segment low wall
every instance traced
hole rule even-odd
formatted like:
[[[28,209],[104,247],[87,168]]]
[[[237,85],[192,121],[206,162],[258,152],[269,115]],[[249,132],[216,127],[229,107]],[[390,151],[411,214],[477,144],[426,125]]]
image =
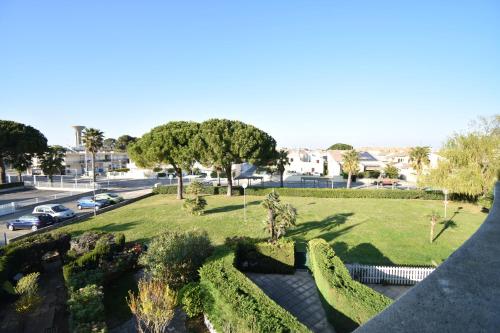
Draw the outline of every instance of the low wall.
[[[457,250],[450,257],[425,279],[410,290],[384,311],[356,330],[357,333],[393,332],[498,332],[500,328],[500,181],[495,186],[495,200],[488,216],[479,229]]]

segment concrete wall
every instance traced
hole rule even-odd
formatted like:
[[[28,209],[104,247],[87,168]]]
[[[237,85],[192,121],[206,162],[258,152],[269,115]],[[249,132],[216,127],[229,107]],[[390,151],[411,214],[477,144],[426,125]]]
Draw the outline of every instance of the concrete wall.
[[[356,330],[357,333],[390,332],[500,332],[500,181],[495,186],[495,201],[493,207],[484,223],[471,237],[428,277],[409,291],[384,311]]]

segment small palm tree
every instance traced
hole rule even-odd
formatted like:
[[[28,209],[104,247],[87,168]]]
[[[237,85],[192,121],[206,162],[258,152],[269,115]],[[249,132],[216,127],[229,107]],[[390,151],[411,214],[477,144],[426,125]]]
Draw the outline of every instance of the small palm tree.
[[[278,151],[276,157],[276,162],[275,160],[277,171],[279,172],[280,178],[280,187],[283,187],[283,177],[286,165],[290,164],[287,151],[286,151],[282,149]]]
[[[419,179],[422,172],[424,166],[429,165],[430,161],[429,157],[430,153],[430,147],[424,146],[417,146],[412,148],[411,148],[409,156],[409,161],[413,169],[416,171],[417,175],[417,184]]]
[[[53,182],[53,174],[61,174],[64,170],[64,160],[65,148],[55,145],[57,146],[49,146],[47,151],[42,154],[38,155],[40,167],[44,174],[48,176],[51,183]]]
[[[432,211],[431,214],[428,215],[428,217],[430,221],[431,226],[430,231],[430,243],[432,243],[434,239],[434,233],[435,227],[439,220],[441,216],[435,211]]]
[[[357,174],[357,173],[359,169],[359,155],[357,151],[353,149],[354,150],[350,150],[343,155],[343,162],[342,167],[343,171],[348,173],[347,184],[347,188],[350,188],[351,184],[351,178],[353,174]]]
[[[92,165],[93,181],[96,182],[95,163],[95,157],[97,152],[103,147],[103,143],[104,137],[103,132],[97,129],[91,128],[86,128],[83,133],[82,139],[85,146],[87,152],[91,153],[92,159]]]

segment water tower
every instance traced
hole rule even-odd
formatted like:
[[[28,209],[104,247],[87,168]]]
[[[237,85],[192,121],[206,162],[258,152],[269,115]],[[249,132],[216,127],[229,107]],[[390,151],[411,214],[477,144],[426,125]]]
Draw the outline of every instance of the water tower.
[[[82,132],[84,128],[85,130],[85,126],[72,126],[73,129],[74,127],[75,133],[75,147],[79,147],[82,146]]]

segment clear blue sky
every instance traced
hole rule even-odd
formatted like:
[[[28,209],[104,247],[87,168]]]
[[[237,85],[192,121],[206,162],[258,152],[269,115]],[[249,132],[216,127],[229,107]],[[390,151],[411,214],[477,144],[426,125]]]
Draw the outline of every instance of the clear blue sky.
[[[398,146],[423,144],[437,147],[453,131],[467,128],[468,122],[480,115],[491,115],[500,111],[500,1],[421,1],[288,1],[127,1],[123,0],[33,1],[1,0],[0,5],[0,118],[18,121],[37,127],[47,136],[51,144],[70,144],[74,135],[69,125],[84,125],[100,128],[107,136],[116,137],[124,133],[140,136],[154,126],[173,120],[202,120],[213,117],[224,117],[252,123],[273,135],[280,146],[299,147],[325,147],[339,141],[357,145],[387,145]]]

